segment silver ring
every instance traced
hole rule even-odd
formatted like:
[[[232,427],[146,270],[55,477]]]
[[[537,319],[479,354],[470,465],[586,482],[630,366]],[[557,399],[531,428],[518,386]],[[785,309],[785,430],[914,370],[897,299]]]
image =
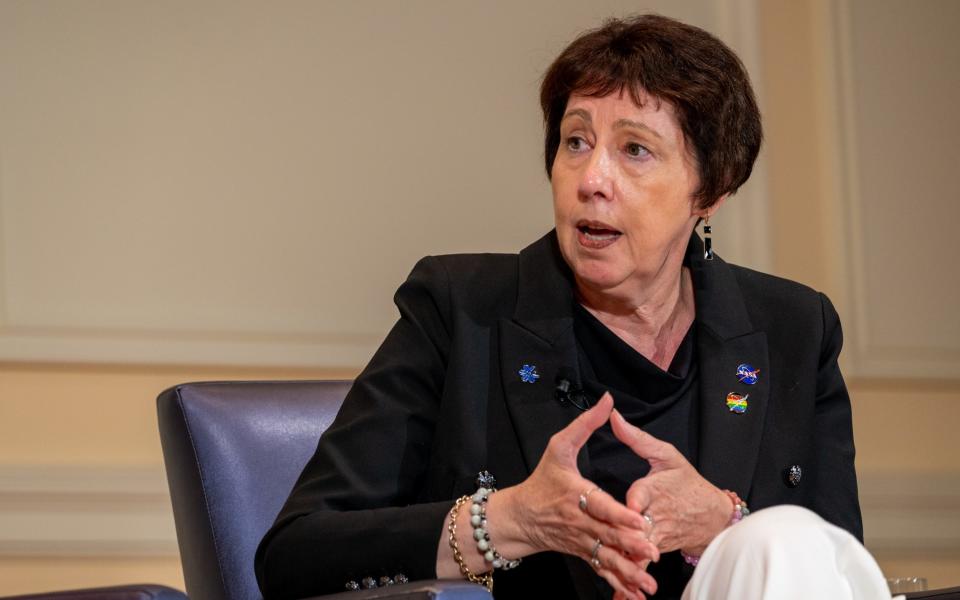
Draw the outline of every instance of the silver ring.
[[[590,494],[601,489],[598,487],[594,487],[579,495],[578,505],[581,511],[586,512],[587,510],[588,498]]]
[[[654,521],[646,512],[642,513],[643,518],[647,521],[651,528],[654,527]]]
[[[602,541],[598,538],[597,538],[592,550],[591,555],[591,563],[595,569],[599,570],[602,566],[598,556],[599,551],[603,546]]]

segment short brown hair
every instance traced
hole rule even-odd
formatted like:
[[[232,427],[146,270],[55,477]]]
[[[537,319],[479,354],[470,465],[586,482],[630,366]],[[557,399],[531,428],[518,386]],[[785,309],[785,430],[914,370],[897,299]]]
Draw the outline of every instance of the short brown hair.
[[[545,166],[549,178],[560,142],[560,124],[570,95],[576,93],[591,96],[603,96],[626,88],[635,103],[641,106],[646,96],[672,104],[685,137],[692,146],[699,174],[699,186],[694,195],[702,207],[709,207],[723,195],[735,192],[749,177],[763,138],[760,115],[746,69],[733,51],[717,38],[702,29],[659,15],[643,15],[625,19],[613,19],[575,39],[549,67],[542,82],[540,98],[545,127]]]

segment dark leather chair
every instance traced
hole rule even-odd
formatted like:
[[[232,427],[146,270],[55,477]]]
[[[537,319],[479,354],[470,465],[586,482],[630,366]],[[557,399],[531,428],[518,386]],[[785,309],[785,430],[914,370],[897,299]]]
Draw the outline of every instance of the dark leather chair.
[[[319,436],[333,420],[351,383],[347,381],[290,382],[214,382],[185,384],[166,390],[158,398],[158,414],[161,438],[187,592],[191,600],[262,600],[253,569],[254,554],[260,540],[272,523],[309,457],[313,454]],[[329,596],[346,598],[472,600],[490,600],[490,594],[480,586],[460,581],[425,581]]]

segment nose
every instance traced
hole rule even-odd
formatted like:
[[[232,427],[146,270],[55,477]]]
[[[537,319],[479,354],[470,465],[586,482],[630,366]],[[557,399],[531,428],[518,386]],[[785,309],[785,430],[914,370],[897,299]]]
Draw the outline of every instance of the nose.
[[[613,192],[613,174],[614,164],[609,155],[603,148],[598,146],[591,153],[582,173],[578,191],[580,199],[586,201],[597,199],[611,199]]]

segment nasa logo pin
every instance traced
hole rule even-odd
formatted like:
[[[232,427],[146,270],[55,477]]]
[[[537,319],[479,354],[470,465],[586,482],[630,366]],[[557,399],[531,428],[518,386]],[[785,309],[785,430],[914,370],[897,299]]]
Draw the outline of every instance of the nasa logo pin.
[[[732,412],[739,414],[745,413],[748,407],[748,401],[749,394],[744,395],[734,392],[732,392],[727,395],[726,402],[728,409]]]
[[[745,363],[738,365],[736,372],[737,377],[740,382],[749,385],[753,385],[757,383],[759,374],[759,369],[755,369],[752,365]]]

